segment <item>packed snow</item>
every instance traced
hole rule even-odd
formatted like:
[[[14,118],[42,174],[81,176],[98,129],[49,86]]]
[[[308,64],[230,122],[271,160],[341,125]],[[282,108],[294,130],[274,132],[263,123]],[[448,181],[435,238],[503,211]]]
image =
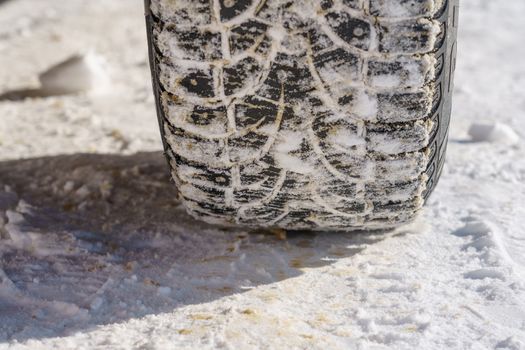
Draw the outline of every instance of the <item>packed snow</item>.
[[[90,0],[13,0],[0,3],[0,349],[117,349],[140,348],[154,349],[259,348],[380,349],[525,349],[525,74],[523,38],[525,1],[463,0],[461,4],[459,49],[448,159],[440,184],[417,222],[394,232],[311,233],[214,228],[187,217],[177,200],[162,153],[150,82],[141,2]],[[35,96],[31,91],[45,89],[45,73],[50,71],[61,90]],[[64,69],[73,80],[64,79]]]

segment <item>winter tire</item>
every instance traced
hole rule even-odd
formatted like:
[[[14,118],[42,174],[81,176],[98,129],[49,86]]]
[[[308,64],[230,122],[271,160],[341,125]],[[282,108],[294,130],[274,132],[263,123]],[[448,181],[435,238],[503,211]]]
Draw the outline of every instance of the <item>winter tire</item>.
[[[343,230],[392,228],[412,221],[437,183],[444,161],[451,106],[452,79],[455,62],[458,1],[452,0],[145,0],[152,73],[160,126],[166,154],[183,204],[194,217],[214,224],[321,230]]]

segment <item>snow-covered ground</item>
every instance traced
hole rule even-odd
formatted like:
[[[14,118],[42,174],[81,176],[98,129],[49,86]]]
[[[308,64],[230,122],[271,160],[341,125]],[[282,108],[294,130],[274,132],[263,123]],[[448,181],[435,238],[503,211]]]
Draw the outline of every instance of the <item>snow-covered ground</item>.
[[[383,349],[525,349],[525,63],[525,20],[525,0],[461,0],[458,64],[449,157],[440,185],[419,220],[409,227],[387,233],[290,233],[286,239],[263,231],[220,230],[192,220],[179,208],[161,153],[148,69],[141,1],[122,0],[13,0],[0,3],[0,96],[0,161],[0,349],[84,349],[258,348]],[[66,61],[60,68],[81,76],[75,82],[62,81],[53,66]],[[72,96],[53,96],[57,85],[88,91]],[[15,102],[7,101],[4,96],[18,94],[43,97]],[[95,77],[96,88],[91,89],[90,75]],[[67,60],[76,55],[84,55],[82,59]]]

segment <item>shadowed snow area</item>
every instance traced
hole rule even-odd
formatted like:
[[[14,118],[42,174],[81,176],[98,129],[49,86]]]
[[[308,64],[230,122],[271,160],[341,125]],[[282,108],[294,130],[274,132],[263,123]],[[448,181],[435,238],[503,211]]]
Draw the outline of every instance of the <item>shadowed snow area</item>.
[[[461,4],[458,66],[448,158],[440,184],[416,223],[393,232],[314,233],[288,232],[286,239],[274,232],[216,228],[194,220],[181,209],[162,154],[151,89],[141,3],[126,0],[92,1],[15,0],[0,2],[0,68],[0,163],[0,349],[189,348],[449,349],[480,348],[525,349],[525,79],[523,35],[525,2],[518,0],[499,1],[463,0]],[[56,91],[44,94],[20,94],[35,90]]]
[[[0,251],[2,255],[2,308],[17,310],[15,315],[0,315],[2,336],[21,340],[37,336],[63,335],[66,327],[68,332],[85,329],[88,324],[107,324],[151,314],[170,312],[186,305],[199,304],[274,282],[300,275],[301,269],[324,266],[339,258],[356,254],[384,237],[379,234],[337,235],[290,234],[286,241],[279,241],[272,233],[216,229],[189,218],[175,199],[176,191],[167,174],[165,161],[159,152],[124,157],[115,155],[78,155],[51,157],[2,163],[0,173],[3,182],[8,184],[0,194],[0,207],[2,211],[4,244]]]

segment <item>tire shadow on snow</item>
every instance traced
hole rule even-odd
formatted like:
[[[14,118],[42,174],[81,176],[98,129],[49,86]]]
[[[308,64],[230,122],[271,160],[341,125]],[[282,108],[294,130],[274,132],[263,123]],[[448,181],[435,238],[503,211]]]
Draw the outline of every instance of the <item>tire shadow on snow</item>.
[[[287,239],[282,240],[268,232],[218,228],[196,221],[186,214],[176,198],[176,189],[170,181],[166,164],[160,151],[127,156],[91,154],[79,154],[0,162],[0,311],[0,342],[15,341],[61,336],[103,325],[176,310],[186,305],[207,303],[226,296],[247,291],[261,285],[270,284],[308,272],[307,268],[317,268],[356,254],[386,237],[388,233],[319,233],[297,232],[289,233]]]

